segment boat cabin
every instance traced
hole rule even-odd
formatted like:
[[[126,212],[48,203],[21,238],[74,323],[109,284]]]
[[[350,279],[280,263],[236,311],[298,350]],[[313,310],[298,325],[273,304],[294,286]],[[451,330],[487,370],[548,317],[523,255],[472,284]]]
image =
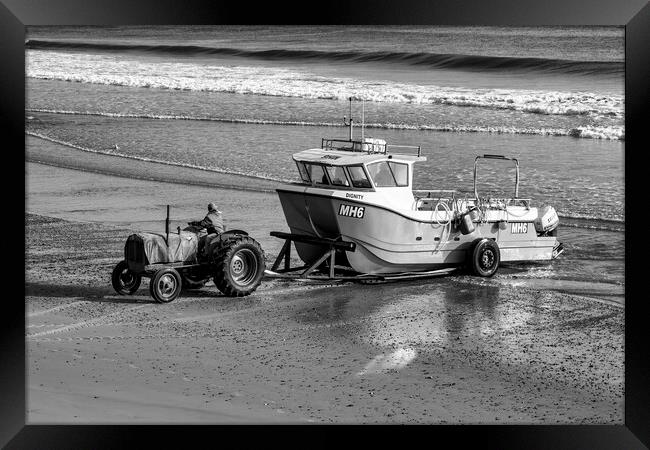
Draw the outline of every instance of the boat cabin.
[[[351,191],[383,192],[390,191],[390,196],[398,203],[408,199],[410,205],[413,201],[412,183],[413,179],[413,163],[420,161],[425,161],[427,157],[419,156],[420,147],[412,146],[390,146],[417,149],[417,155],[401,154],[388,154],[386,150],[388,146],[382,139],[366,139],[362,142],[327,139],[323,139],[322,147],[298,152],[293,155],[303,184],[307,184],[317,188]]]

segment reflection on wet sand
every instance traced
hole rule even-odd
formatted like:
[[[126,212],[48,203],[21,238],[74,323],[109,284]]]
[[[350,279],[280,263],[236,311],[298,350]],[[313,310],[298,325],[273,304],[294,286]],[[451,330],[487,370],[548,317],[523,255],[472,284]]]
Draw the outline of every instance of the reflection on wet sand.
[[[499,285],[470,286],[466,287],[444,280],[429,280],[424,293],[422,282],[364,286],[352,285],[348,288],[338,289],[332,293],[319,292],[319,301],[297,312],[295,318],[299,323],[353,325],[355,336],[341,336],[346,339],[352,337],[384,348],[393,349],[432,345],[442,348],[457,344],[464,338],[479,338],[496,333],[502,333],[524,324],[535,322],[535,307],[522,311],[509,308]]]
[[[621,320],[623,309],[553,292],[524,290],[506,284],[460,277],[427,281],[366,286],[351,285],[340,289],[315,291],[294,315],[294,320],[322,333],[312,335],[329,348],[356,349],[352,367],[357,378],[385,383],[409,382],[419,384],[422,378],[433,381],[420,388],[436,396],[436,380],[445,382],[468,395],[477,393],[475,382],[486,383],[498,402],[506,398],[526,398],[527,406],[519,412],[524,417],[537,407],[550,402],[554,408],[590,411],[597,407],[615,405],[612,418],[621,406],[623,384]]]
[[[382,373],[394,370],[400,370],[416,358],[417,352],[411,348],[398,348],[398,349],[387,354],[380,354],[373,358],[364,368],[364,369],[357,373],[357,376],[362,376],[367,374]]]

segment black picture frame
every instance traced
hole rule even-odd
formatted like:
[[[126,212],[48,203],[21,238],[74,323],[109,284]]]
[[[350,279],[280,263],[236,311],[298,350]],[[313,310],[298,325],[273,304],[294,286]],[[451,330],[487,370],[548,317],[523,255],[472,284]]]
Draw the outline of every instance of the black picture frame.
[[[650,447],[649,415],[650,353],[645,343],[646,318],[650,317],[642,283],[645,264],[642,258],[648,243],[642,228],[645,214],[642,155],[647,147],[644,143],[650,98],[650,5],[643,0],[620,2],[616,0],[554,0],[550,1],[498,0],[379,1],[361,0],[353,3],[340,0],[317,4],[312,2],[268,2],[258,5],[246,3],[200,0],[175,1],[77,0],[0,0],[0,119],[5,143],[3,153],[7,159],[2,187],[12,212],[26,209],[24,191],[16,193],[20,184],[8,175],[26,161],[17,149],[24,140],[25,75],[24,66],[25,26],[33,25],[280,24],[340,24],[543,25],[625,25],[626,74],[625,79],[625,185],[626,199],[625,254],[626,260],[625,291],[625,425],[584,425],[530,426],[501,425],[417,427],[417,434],[429,445],[449,438],[455,447],[477,441],[482,448],[543,448],[638,449]],[[205,439],[214,446],[225,442],[224,431],[241,446],[270,434],[291,436],[295,431],[276,427],[263,427],[260,431],[248,432],[239,427],[185,426],[48,426],[26,425],[25,372],[25,305],[14,294],[6,293],[3,300],[3,315],[0,380],[0,444],[9,448],[109,448],[135,446],[135,442],[167,447],[177,443],[187,444],[189,439]],[[15,287],[25,276],[24,262],[17,261],[18,249],[6,250],[8,284]],[[392,427],[371,427],[374,437],[403,440],[412,436],[412,429]],[[340,443],[340,438],[328,427],[303,426],[300,430],[319,434],[319,444]],[[359,427],[335,426],[336,431],[368,431]],[[286,441],[270,440],[276,444],[300,442],[293,438]]]

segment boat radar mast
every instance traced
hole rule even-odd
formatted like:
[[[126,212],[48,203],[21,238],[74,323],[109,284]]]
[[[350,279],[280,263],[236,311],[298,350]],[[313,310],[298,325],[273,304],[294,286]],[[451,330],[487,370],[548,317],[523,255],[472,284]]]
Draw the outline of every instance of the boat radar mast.
[[[349,140],[339,139],[327,139],[323,138],[321,144],[321,149],[326,150],[335,150],[358,151],[370,153],[386,153],[388,145],[384,139],[374,138],[365,138],[365,99],[362,99],[361,139],[358,141],[354,141],[353,132],[354,120],[352,117],[352,102],[353,98],[349,96],[350,107],[350,115],[348,121],[348,116],[343,116],[343,122],[344,126],[349,127]],[[400,148],[417,149],[417,157],[421,156],[421,146],[389,144],[391,148]]]
[[[349,126],[349,139],[351,143],[353,140],[353,129],[352,108],[352,97],[349,97],[350,107],[350,117],[349,121],[350,122],[346,121],[346,116],[344,116],[343,121],[343,122],[345,126]]]

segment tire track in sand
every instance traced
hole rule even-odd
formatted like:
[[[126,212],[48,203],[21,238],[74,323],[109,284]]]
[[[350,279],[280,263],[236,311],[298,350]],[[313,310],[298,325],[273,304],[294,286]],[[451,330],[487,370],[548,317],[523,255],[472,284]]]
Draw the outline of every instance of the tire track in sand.
[[[29,319],[30,318],[36,317],[65,309],[82,304],[93,303],[90,301],[79,301],[60,305],[46,310],[42,310],[26,314]]]
[[[94,318],[71,324],[53,329],[31,334],[26,334],[28,339],[44,336],[57,333],[62,333],[84,327],[95,326],[108,318],[139,309],[141,309],[150,305],[146,304],[144,305],[140,305],[125,309],[121,309],[115,312]]]

